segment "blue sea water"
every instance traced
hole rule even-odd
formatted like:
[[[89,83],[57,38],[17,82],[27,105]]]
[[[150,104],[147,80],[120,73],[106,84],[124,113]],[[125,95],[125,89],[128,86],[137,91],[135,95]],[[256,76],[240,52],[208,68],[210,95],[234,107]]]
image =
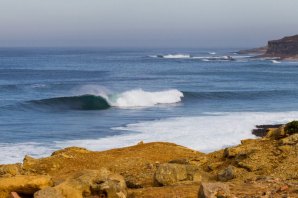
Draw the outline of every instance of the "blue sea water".
[[[277,61],[268,59],[258,59],[233,53],[238,49],[110,49],[84,48],[80,49],[70,48],[0,48],[0,163],[9,163],[20,162],[26,154],[36,157],[42,157],[50,155],[52,151],[69,146],[79,146],[94,150],[100,150],[133,145],[141,141],[171,141],[200,151],[209,152],[227,146],[238,144],[242,138],[254,138],[250,130],[257,124],[283,123],[298,118],[298,62]]]

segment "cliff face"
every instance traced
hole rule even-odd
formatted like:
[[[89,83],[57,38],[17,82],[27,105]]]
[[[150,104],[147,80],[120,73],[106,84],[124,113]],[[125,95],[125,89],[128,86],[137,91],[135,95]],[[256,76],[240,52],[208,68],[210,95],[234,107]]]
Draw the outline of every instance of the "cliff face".
[[[265,54],[265,56],[285,58],[292,58],[290,57],[297,58],[298,56],[298,35],[296,35],[294,36],[284,37],[284,38],[277,40],[273,40],[268,42],[268,48]]]

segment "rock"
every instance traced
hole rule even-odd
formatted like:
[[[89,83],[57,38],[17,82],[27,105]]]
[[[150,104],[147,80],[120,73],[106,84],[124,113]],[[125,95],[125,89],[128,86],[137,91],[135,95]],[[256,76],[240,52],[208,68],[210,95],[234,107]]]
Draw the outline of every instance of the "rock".
[[[166,164],[161,164],[158,168],[155,174],[155,180],[158,184],[162,186],[166,186],[173,185],[185,182],[201,182],[202,178],[201,172],[199,171],[199,167],[195,165],[184,164],[164,163]]]
[[[223,162],[214,162],[216,163],[211,163],[207,166],[208,170],[208,171],[212,171],[217,169],[218,168],[223,165]]]
[[[10,198],[22,198],[17,194],[19,193],[13,192],[10,193]]]
[[[104,168],[98,170],[88,170],[80,171],[74,174],[74,175],[55,187],[49,188],[44,189],[36,193],[35,192],[35,197],[40,198],[54,198],[58,197],[58,198],[62,197],[67,198],[81,198],[91,196],[105,197],[114,198],[125,198],[127,195],[126,189],[126,185],[124,179],[121,175],[114,174]]]
[[[294,36],[285,37],[281,39],[277,40],[273,40],[268,42],[268,47],[266,52],[264,56],[276,57],[285,58],[296,57],[298,54],[298,35],[294,35]]]
[[[10,164],[8,165],[1,165],[0,168],[0,177],[3,176],[15,176],[20,174],[21,172],[21,164]]]
[[[248,163],[240,161],[238,162],[237,163],[238,167],[243,168],[250,172],[260,169],[261,168],[257,165],[259,164],[252,163]]]
[[[229,187],[227,184],[219,183],[201,183],[199,190],[198,197],[199,198],[227,198],[230,196],[230,192]]]
[[[292,151],[292,146],[288,145],[281,145],[283,146],[279,146],[278,149],[284,153],[288,153]]]
[[[34,176],[20,175],[18,176],[12,177],[0,178],[0,197],[4,194],[8,195],[11,192],[15,192],[23,194],[32,195],[37,191],[39,190],[53,185],[53,183],[50,176]]]
[[[187,159],[175,159],[170,161],[167,163],[180,164],[190,164],[189,160]]]
[[[284,129],[285,129],[285,127],[283,124],[282,126],[276,129],[275,128],[271,129],[268,129],[267,135],[264,137],[272,139],[276,139],[276,140],[281,138],[286,137],[287,134],[286,133]]]
[[[252,130],[252,134],[256,135],[258,137],[265,137],[267,135],[268,131],[276,129],[282,126],[282,124],[276,124],[272,125],[256,125],[256,129],[254,129]]]
[[[278,142],[282,145],[294,145],[298,143],[298,134],[294,134],[290,136],[282,139]]]
[[[164,163],[166,164],[161,164],[158,168],[155,174],[155,179],[160,185],[165,186],[172,185],[180,181],[186,180],[187,178],[187,173],[186,166],[184,165],[178,164]]]
[[[222,170],[218,173],[217,177],[219,181],[228,181],[236,177],[235,174],[235,167],[231,166],[226,167],[228,168]]]
[[[263,47],[256,48],[245,50],[241,50],[236,53],[241,54],[264,54],[267,50],[267,46]]]
[[[65,198],[62,194],[62,192],[61,192],[55,188],[49,187],[47,188],[46,188],[42,190],[38,191],[34,194],[34,198]]]
[[[234,147],[226,148],[224,151],[224,157],[227,158],[235,158],[239,159],[241,158],[245,158],[250,154],[254,153],[257,150],[254,148],[249,148],[238,146],[239,147]]]
[[[26,167],[31,166],[37,163],[38,161],[38,160],[28,155],[26,155],[23,160],[23,166]]]
[[[77,153],[82,154],[86,153],[90,153],[90,151],[84,148],[78,147],[69,147],[67,148],[53,152],[52,155],[53,156],[67,156],[72,158],[71,154]]]
[[[238,148],[226,148],[224,151],[224,157],[228,158],[232,158],[236,157],[236,156],[239,152]]]

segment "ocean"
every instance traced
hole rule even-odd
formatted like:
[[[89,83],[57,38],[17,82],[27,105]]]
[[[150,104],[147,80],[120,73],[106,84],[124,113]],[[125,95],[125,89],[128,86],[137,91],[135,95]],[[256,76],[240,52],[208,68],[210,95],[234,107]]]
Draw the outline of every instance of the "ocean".
[[[256,138],[250,131],[258,124],[277,124],[298,119],[298,62],[291,62],[266,59],[258,59],[248,55],[240,55],[235,52],[239,49],[164,49],[62,48],[0,48],[0,164],[21,162],[25,155],[36,157],[47,157],[55,150],[71,146],[78,146],[97,151],[134,145],[140,142],[165,141],[175,143],[204,152],[211,152],[229,146],[239,144],[241,139]]]

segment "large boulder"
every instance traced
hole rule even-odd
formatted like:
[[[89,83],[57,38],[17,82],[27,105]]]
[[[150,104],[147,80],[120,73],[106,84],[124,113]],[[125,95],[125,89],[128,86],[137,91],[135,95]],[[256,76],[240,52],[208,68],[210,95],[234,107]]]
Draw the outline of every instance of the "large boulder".
[[[187,175],[186,166],[181,164],[164,163],[166,164],[161,164],[158,168],[155,174],[155,179],[160,185],[164,186],[176,184],[177,182],[182,181],[187,179]]]
[[[125,198],[127,195],[126,189],[126,185],[123,177],[119,175],[111,173],[111,172],[104,168],[98,170],[84,170],[76,173],[57,186],[51,188],[47,188],[35,193],[34,197],[37,198],[69,198],[81,198],[91,196],[95,196],[113,198]]]
[[[51,177],[43,175],[37,176],[18,175],[20,176],[10,177],[4,177],[0,178],[0,197],[8,197],[9,193],[12,192],[16,192],[20,194],[31,195],[33,195],[35,192],[44,188],[52,186],[53,184]]]
[[[201,174],[198,167],[194,165],[186,164],[166,163],[165,164],[161,164],[158,168],[155,174],[155,180],[159,185],[164,186],[174,185],[183,182],[200,182],[202,178]]]

